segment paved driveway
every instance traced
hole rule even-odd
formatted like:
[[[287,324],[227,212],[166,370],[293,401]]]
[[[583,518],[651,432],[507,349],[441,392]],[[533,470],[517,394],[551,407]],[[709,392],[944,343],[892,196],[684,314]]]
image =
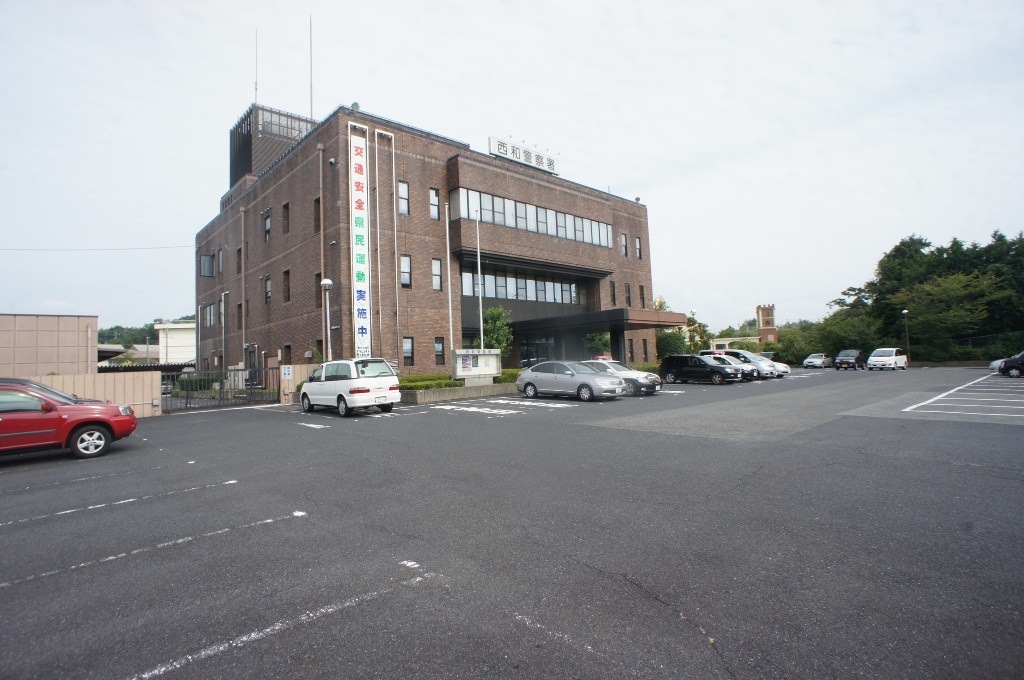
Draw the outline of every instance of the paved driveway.
[[[1019,677],[1024,674],[1022,456],[1020,419],[905,410],[983,377],[977,370],[923,369],[897,373],[801,371],[786,379],[736,385],[674,385],[656,397],[589,403],[557,398],[530,400],[515,396],[401,408],[342,419],[334,412],[277,407],[190,414],[143,420],[137,433],[100,459],[80,462],[52,452],[0,459],[0,619],[4,628],[0,662],[4,677],[658,677]]]

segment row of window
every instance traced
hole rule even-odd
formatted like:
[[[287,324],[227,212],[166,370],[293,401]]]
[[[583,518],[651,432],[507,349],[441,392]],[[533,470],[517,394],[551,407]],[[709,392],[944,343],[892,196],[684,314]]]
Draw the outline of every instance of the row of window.
[[[397,210],[399,214],[407,215],[410,214],[410,191],[408,182],[402,181],[397,182]],[[429,188],[429,210],[430,218],[436,220],[440,220],[440,214],[439,191],[437,188]]]
[[[450,192],[451,215],[453,219],[478,219],[483,222],[589,243],[609,248],[613,245],[610,225],[601,222],[580,217],[460,187]],[[627,237],[622,233],[622,240]]]
[[[484,269],[482,273],[483,281],[483,297],[488,298],[561,303],[587,306],[587,296],[586,285],[575,281],[532,276],[502,271]],[[462,271],[462,295],[476,297],[479,293],[478,286],[480,282],[475,271]]]
[[[626,281],[624,290],[625,294],[625,307],[632,307],[632,293],[630,283]],[[617,293],[615,281],[609,281],[611,306],[617,306]],[[646,297],[645,288],[642,284],[638,286],[639,302],[641,308],[646,308]]]
[[[415,366],[415,339],[412,337],[403,337],[402,343],[403,351],[403,366]],[[440,366],[445,365],[446,361],[445,346],[445,338],[442,336],[434,336],[434,353],[435,365]]]

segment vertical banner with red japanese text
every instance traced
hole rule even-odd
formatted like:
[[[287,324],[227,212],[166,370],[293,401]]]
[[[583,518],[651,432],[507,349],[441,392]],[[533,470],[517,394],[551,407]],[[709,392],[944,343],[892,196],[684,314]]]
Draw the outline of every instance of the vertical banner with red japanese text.
[[[370,286],[371,279],[367,179],[368,175],[367,166],[366,139],[351,134],[350,129],[350,173],[350,211],[351,219],[350,232],[351,238],[350,249],[351,253],[353,329],[355,353],[355,358],[366,358],[372,356],[372,334]]]

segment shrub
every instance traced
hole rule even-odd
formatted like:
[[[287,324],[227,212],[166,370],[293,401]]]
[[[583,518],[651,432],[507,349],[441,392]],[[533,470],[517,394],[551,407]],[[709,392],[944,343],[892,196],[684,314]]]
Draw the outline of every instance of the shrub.
[[[515,368],[503,369],[500,376],[496,377],[494,381],[497,384],[508,384],[516,382],[521,369]]]
[[[639,371],[644,371],[652,373],[657,374],[661,364],[655,363],[639,363],[631,365],[633,369]]]
[[[177,389],[184,391],[199,391],[210,390],[215,380],[215,376],[206,374],[200,375],[190,375],[184,374],[177,380]]]
[[[447,379],[427,381],[417,381],[400,385],[400,390],[413,391],[447,388],[462,387],[463,385],[462,381],[448,378]]]

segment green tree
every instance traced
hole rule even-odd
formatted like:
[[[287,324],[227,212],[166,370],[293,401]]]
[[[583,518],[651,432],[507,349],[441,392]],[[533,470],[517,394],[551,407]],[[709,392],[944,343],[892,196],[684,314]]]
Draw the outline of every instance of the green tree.
[[[907,323],[914,338],[920,338],[927,344],[942,345],[953,339],[967,336],[980,330],[988,318],[990,306],[1013,295],[1012,291],[1002,281],[980,272],[970,274],[956,273],[912,286],[890,296],[891,303],[899,308],[908,310]]]
[[[687,325],[684,328],[686,335],[688,349],[693,352],[703,349],[710,348],[712,339],[715,337],[706,324],[697,320],[695,316],[689,316]]]
[[[611,355],[611,341],[609,332],[598,332],[585,335],[583,339],[586,348],[595,355]]]
[[[676,328],[671,329],[659,329],[656,334],[656,351],[659,359],[663,358],[671,354],[682,354],[687,353],[687,343],[686,336]]]
[[[486,348],[500,350],[502,358],[506,358],[512,350],[513,336],[510,313],[502,307],[497,306],[484,309],[484,340]],[[470,346],[474,348],[479,348],[479,336],[475,336]]]

